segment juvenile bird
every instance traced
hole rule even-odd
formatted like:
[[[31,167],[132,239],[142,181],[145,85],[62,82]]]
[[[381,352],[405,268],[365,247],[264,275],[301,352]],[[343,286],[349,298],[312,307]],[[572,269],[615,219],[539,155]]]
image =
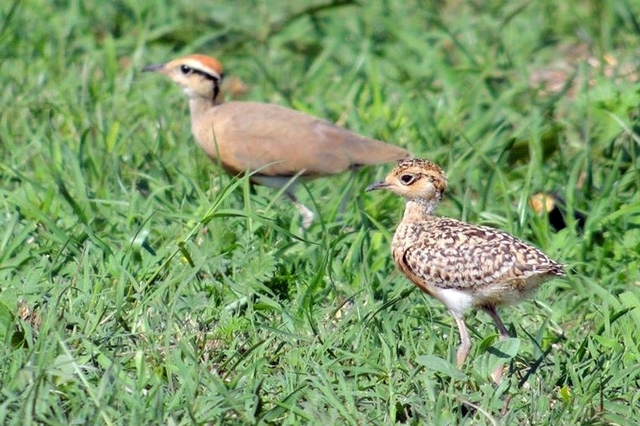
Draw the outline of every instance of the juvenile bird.
[[[531,293],[544,281],[552,277],[564,276],[563,265],[552,260],[539,250],[502,231],[487,227],[474,225],[448,218],[437,217],[433,214],[447,185],[447,179],[442,169],[430,161],[421,159],[410,159],[401,162],[386,176],[385,180],[371,185],[366,190],[387,189],[405,198],[406,204],[404,215],[395,232],[392,243],[392,254],[397,267],[421,290],[441,301],[453,315],[459,330],[461,342],[456,357],[458,367],[463,366],[471,347],[470,336],[464,321],[464,312],[472,308],[480,308],[493,319],[502,338],[509,337],[509,332],[498,315],[497,307],[518,302]]]
[[[361,136],[313,116],[273,104],[237,101],[222,103],[220,87],[223,76],[222,66],[216,58],[195,54],[175,59],[166,63],[146,66],[142,71],[153,71],[166,75],[183,89],[189,100],[192,132],[198,144],[211,159],[220,163],[224,170],[232,175],[251,173],[250,182],[279,189],[286,187],[285,192],[301,213],[303,227],[307,228],[312,222],[314,214],[295,197],[295,179],[307,180],[340,173],[363,166],[396,161],[411,156],[406,150],[380,141]]]

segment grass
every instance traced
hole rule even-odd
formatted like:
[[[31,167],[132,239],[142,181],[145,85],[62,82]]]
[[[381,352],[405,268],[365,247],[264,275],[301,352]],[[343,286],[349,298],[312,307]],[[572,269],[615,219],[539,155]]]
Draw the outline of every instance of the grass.
[[[0,213],[0,422],[13,424],[632,424],[640,406],[640,202],[638,46],[640,6],[629,0],[598,1],[374,2],[219,2],[197,6],[192,2],[119,1],[103,3],[35,1],[10,1],[0,7]],[[358,132],[395,143],[444,166],[451,185],[438,213],[500,228],[526,239],[569,266],[569,277],[547,283],[532,301],[504,310],[503,318],[516,338],[501,343],[485,314],[467,316],[475,347],[462,371],[451,364],[459,339],[452,318],[440,304],[424,296],[396,271],[388,251],[392,231],[402,212],[402,201],[390,195],[361,191],[389,169],[380,167],[309,184],[300,197],[317,212],[317,221],[305,235],[298,235],[299,217],[291,205],[264,187],[251,192],[246,180],[227,177],[203,156],[190,136],[186,102],[179,90],[157,77],[139,73],[142,66],[196,51],[220,57],[228,75],[238,77],[250,87],[244,98],[286,105],[336,122]],[[529,196],[539,191],[557,192],[566,202],[567,227],[558,231],[529,207]],[[507,362],[508,374],[498,387],[488,377],[494,365]],[[345,213],[338,215],[339,202],[352,189]],[[576,210],[587,215],[582,229],[572,215]]]

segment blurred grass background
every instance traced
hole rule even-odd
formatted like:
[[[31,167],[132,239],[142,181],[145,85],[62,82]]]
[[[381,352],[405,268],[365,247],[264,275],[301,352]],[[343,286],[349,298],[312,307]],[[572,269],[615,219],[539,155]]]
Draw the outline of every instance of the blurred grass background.
[[[130,0],[107,2],[13,0],[0,5],[0,382],[0,422],[9,424],[632,424],[640,407],[640,165],[638,60],[640,3],[632,0],[504,1],[227,1],[209,2]],[[163,79],[140,73],[141,67],[193,52],[215,55],[225,64],[228,97],[278,103],[322,117],[363,134],[400,145],[445,167],[451,184],[439,214],[508,230],[569,265],[569,278],[546,283],[534,300],[504,311],[503,318],[517,338],[500,345],[490,320],[482,314],[468,316],[475,346],[462,372],[450,365],[460,338],[448,313],[396,272],[389,253],[390,236],[402,213],[402,201],[389,194],[363,194],[365,186],[385,175],[391,165],[311,183],[300,198],[318,213],[314,226],[298,239],[299,216],[286,200],[274,200],[274,191],[260,187],[251,195],[246,179],[231,179],[205,158],[190,136],[187,102],[179,90]],[[528,199],[540,190],[561,197],[565,223],[561,230],[532,208]],[[507,361],[509,373],[498,387],[488,379],[494,364]],[[345,213],[338,215],[340,199],[351,191]]]

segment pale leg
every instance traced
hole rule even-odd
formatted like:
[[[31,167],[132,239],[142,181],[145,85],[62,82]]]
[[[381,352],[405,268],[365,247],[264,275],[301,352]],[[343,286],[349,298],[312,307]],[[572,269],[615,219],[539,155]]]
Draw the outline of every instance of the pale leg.
[[[314,217],[314,215],[312,211],[304,205],[298,202],[299,201],[294,201],[294,204],[300,213],[302,217],[302,226],[303,230],[304,230],[308,229],[311,225],[313,221]]]
[[[459,331],[461,343],[457,350],[456,359],[458,368],[462,367],[470,351],[471,347],[471,341],[469,333],[465,323],[462,314],[451,312],[457,324]]]
[[[290,199],[301,215],[302,219],[302,231],[303,231],[309,228],[313,222],[314,216],[313,212],[308,208],[297,200],[297,197],[293,194],[287,191],[286,194]]]

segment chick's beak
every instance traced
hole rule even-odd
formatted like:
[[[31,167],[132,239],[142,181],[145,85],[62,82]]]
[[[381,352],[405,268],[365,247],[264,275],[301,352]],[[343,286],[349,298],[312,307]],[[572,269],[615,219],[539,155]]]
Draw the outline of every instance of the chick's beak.
[[[389,187],[389,184],[384,181],[381,181],[373,183],[366,188],[366,192],[372,191],[375,190],[384,189]]]

